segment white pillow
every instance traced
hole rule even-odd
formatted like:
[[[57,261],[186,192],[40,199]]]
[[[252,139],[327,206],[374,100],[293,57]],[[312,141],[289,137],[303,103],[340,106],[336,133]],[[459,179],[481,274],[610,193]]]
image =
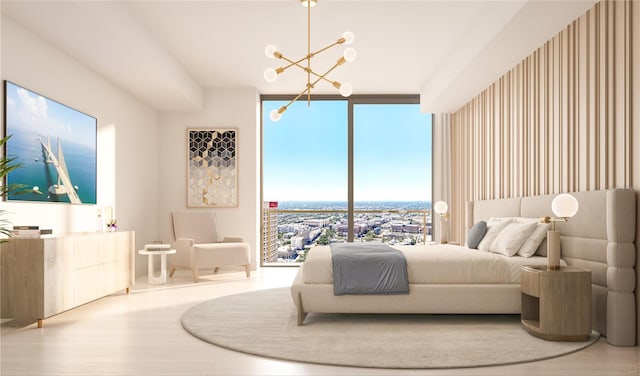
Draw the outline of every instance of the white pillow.
[[[521,217],[490,217],[488,221],[486,222],[502,221],[513,222],[520,218]]]
[[[538,248],[545,238],[547,232],[550,228],[550,224],[544,223],[540,223],[538,219],[538,221],[535,228],[527,240],[526,240],[518,251],[518,255],[524,257],[529,257],[533,256],[536,252]]]
[[[487,230],[485,235],[478,245],[477,250],[488,252],[492,243],[499,233],[502,230],[509,224],[512,222],[512,219],[505,219],[503,220],[499,218],[490,218],[487,222]]]
[[[525,223],[512,222],[507,225],[497,236],[492,243],[490,247],[491,252],[500,254],[511,257],[518,253],[519,250],[527,239],[536,228],[536,223],[531,222]]]
[[[540,218],[526,217],[517,217],[513,220],[516,222],[523,223],[538,223],[540,222]]]

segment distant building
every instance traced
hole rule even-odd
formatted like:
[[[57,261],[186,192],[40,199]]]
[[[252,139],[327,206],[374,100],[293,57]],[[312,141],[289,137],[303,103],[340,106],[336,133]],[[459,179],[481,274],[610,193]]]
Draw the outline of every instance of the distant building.
[[[369,227],[366,223],[355,223],[354,226],[354,230],[353,228],[354,235],[362,235],[366,233],[368,231]],[[338,223],[336,232],[341,235],[346,236],[348,232],[348,225],[346,224],[339,224]]]
[[[305,238],[301,236],[295,236],[291,238],[291,248],[294,250],[299,250],[304,249],[305,242]]]
[[[308,225],[300,224],[285,224],[281,225],[277,225],[277,231],[280,233],[292,233],[300,235],[310,230],[310,227]]]
[[[394,232],[403,232],[404,230],[404,224],[402,223],[397,223],[397,222],[391,224],[391,230]]]
[[[322,229],[314,229],[316,230],[311,230],[309,233],[309,241],[313,241],[319,237],[322,233]]]
[[[309,219],[304,221],[304,224],[307,225],[312,228],[321,228],[325,227],[329,225],[330,221],[329,219]]]
[[[262,239],[262,259],[263,263],[270,263],[277,262],[278,256],[278,248],[277,244],[278,234],[278,216],[277,212],[278,206],[278,202],[269,201],[271,202],[263,202],[263,216],[262,220],[263,224]]]
[[[408,233],[420,233],[421,226],[418,224],[408,224],[404,226],[404,231]]]
[[[294,258],[296,254],[291,248],[287,246],[285,247],[284,246],[278,248],[277,258],[283,261],[288,260],[290,260]]]

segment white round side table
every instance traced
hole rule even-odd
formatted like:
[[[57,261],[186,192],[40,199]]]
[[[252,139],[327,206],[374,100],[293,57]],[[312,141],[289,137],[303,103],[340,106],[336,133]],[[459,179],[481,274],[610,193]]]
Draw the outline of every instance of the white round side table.
[[[168,254],[175,254],[177,250],[173,249],[164,249],[160,250],[138,250],[138,253],[144,255],[148,255],[148,283],[156,285],[161,284],[166,284],[167,275],[166,266],[166,258]],[[154,256],[160,255],[161,264],[159,276],[155,276],[154,269]]]

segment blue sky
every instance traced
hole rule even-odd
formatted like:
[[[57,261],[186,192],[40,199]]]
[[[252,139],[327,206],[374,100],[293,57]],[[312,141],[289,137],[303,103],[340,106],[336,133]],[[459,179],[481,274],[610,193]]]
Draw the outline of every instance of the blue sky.
[[[7,81],[6,86],[7,123],[9,134],[13,126],[23,130],[31,130],[44,136],[49,135],[59,137],[95,149],[96,131],[96,119],[90,116],[16,85]]]
[[[279,122],[272,122],[268,116],[270,111],[287,103],[286,101],[265,101],[263,109],[264,191],[264,201],[347,201],[347,102],[342,100],[313,101],[309,108],[306,101],[298,100],[289,107]],[[388,105],[355,105],[354,112],[354,159],[355,201],[420,201],[431,200],[431,115],[420,113],[418,104]]]

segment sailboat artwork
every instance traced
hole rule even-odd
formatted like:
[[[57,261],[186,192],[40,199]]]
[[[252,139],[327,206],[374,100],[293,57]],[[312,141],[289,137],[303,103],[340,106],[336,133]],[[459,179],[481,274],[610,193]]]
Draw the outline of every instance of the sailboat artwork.
[[[48,136],[46,144],[40,139],[43,148],[46,155],[46,163],[53,164],[57,172],[58,177],[57,179],[57,183],[50,186],[48,190],[49,193],[60,196],[63,195],[67,195],[71,203],[78,204],[82,203],[76,191],[76,187],[73,186],[71,181],[67,167],[65,162],[61,144],[58,138],[58,153],[57,157],[53,154],[50,143],[50,139]]]

